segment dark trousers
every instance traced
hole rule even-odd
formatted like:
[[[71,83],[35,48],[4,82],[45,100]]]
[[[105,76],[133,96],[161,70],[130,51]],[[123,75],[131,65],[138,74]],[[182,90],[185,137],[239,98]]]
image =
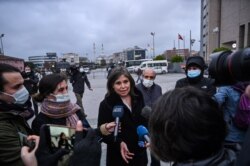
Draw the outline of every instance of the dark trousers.
[[[83,94],[75,93],[76,99],[77,100],[76,103],[78,105],[81,107],[81,111],[84,116],[86,116],[83,106],[82,100]]]
[[[151,152],[150,154],[151,158],[151,162],[150,166],[160,166],[160,161],[154,157],[154,154],[153,156]]]

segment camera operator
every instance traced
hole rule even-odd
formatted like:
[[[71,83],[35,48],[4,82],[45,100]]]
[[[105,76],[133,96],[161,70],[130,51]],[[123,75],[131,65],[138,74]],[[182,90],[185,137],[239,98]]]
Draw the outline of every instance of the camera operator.
[[[249,143],[250,137],[250,129],[248,126],[248,132],[246,133],[247,130],[242,130],[236,127],[235,123],[233,119],[239,109],[240,104],[239,103],[241,94],[245,93],[244,94],[249,101],[250,99],[250,87],[249,83],[250,79],[250,72],[249,68],[250,64],[250,48],[247,48],[233,52],[229,51],[218,52],[211,55],[210,56],[212,60],[209,66],[209,73],[210,77],[215,79],[215,84],[220,86],[217,93],[215,97],[220,105],[222,105],[223,110],[224,114],[224,118],[228,126],[228,134],[226,138],[226,144],[231,143],[235,145],[240,144],[244,141],[236,165],[244,166],[249,165],[250,161],[248,155],[249,157],[250,145],[249,147],[250,141]],[[244,84],[239,82],[248,82],[248,84]],[[232,147],[237,147],[236,145]]]
[[[224,86],[219,87],[217,93],[214,95],[215,99],[218,103],[224,115],[224,119],[227,125],[228,131],[228,133],[225,139],[225,140],[224,146],[233,150],[238,153],[241,149],[241,145],[245,136],[246,130],[243,130],[237,127],[234,122],[234,118],[238,109],[239,104],[242,92],[243,94],[246,86],[245,84],[241,82],[235,83],[237,84]]]

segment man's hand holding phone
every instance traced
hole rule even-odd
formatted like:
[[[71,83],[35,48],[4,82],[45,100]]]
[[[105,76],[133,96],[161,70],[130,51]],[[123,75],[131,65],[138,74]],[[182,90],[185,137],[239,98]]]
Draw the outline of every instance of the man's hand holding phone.
[[[26,145],[23,146],[21,150],[21,157],[25,166],[37,166],[37,162],[35,154],[36,149],[37,151],[39,140],[39,136],[33,135],[29,136],[27,138],[28,141],[33,142],[35,143],[35,147],[33,149],[30,147]]]

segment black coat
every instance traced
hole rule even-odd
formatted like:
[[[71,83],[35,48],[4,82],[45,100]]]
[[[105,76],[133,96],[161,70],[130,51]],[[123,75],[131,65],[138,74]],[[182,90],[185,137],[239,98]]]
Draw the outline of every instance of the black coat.
[[[39,79],[35,74],[33,71],[28,74],[24,72],[22,72],[22,76],[24,80],[24,83],[23,83],[25,87],[31,95],[37,93],[38,89],[38,85]]]
[[[112,134],[108,136],[103,137],[103,142],[107,143],[107,152],[106,165],[111,166],[120,166],[127,165],[121,156],[120,149],[120,142],[123,141],[127,144],[128,150],[136,155],[133,158],[133,160],[129,160],[129,165],[143,166],[147,166],[147,160],[146,149],[138,146],[138,136],[136,131],[138,126],[141,125],[147,126],[146,119],[141,116],[141,111],[144,106],[144,103],[142,95],[137,89],[135,89],[137,96],[132,98],[132,112],[128,109],[126,105],[122,102],[121,98],[115,92],[109,96],[104,98],[104,99],[100,104],[99,109],[98,122],[98,126],[105,123],[115,121],[112,115],[113,107],[117,105],[122,105],[124,108],[124,113],[122,118],[120,118],[121,126],[121,132],[119,133],[119,137],[118,141],[114,144],[114,138]]]
[[[91,86],[86,73],[84,72],[75,71],[72,76],[71,75],[70,81],[72,84],[73,88],[73,92],[80,94],[83,94],[84,92],[85,86],[85,82],[86,84],[90,90]]]
[[[136,86],[140,91],[143,95],[144,100],[145,104],[146,105],[152,108],[153,105],[157,100],[161,95],[162,97],[162,89],[159,85],[154,83],[150,88],[147,88],[141,83],[137,84]]]
[[[236,161],[236,156],[235,152],[229,149],[222,148],[217,154],[216,154],[208,158],[201,160],[196,161],[192,160],[185,162],[174,163],[173,166],[234,166]],[[245,165],[239,165],[242,166],[247,166]]]
[[[214,84],[214,80],[209,78],[202,77],[200,80],[194,83],[191,82],[187,79],[189,78],[183,78],[177,81],[175,87],[175,88],[179,88],[187,86],[192,86],[197,88],[206,92],[211,96],[213,96],[216,92],[216,88]]]

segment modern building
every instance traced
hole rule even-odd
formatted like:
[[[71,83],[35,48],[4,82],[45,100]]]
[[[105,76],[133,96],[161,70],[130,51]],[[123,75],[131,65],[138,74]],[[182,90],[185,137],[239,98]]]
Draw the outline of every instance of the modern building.
[[[134,48],[128,48],[123,51],[124,56],[124,60],[135,60],[142,59],[146,59],[146,49],[143,49],[137,46],[134,46]]]
[[[183,59],[187,59],[187,57],[188,57],[190,53],[189,54],[189,49],[178,49],[174,48],[171,50],[166,50],[164,53],[164,55],[169,62],[173,56],[178,55],[183,57]]]
[[[79,56],[77,53],[67,53],[63,54],[62,58],[60,58],[60,62],[63,58],[64,59],[68,62],[71,64],[69,65],[79,65],[80,61]]]
[[[221,47],[225,47],[230,49],[234,49],[238,50],[246,47],[250,47],[250,13],[249,15],[250,7],[250,0],[201,0],[201,46],[200,50],[201,54],[205,59],[205,60],[209,60],[209,56],[215,48]]]
[[[58,61],[58,58],[56,53],[46,53],[46,55],[38,56],[32,56],[28,57],[29,62],[32,62],[36,67],[40,68],[44,68],[44,65],[50,63],[54,63]]]
[[[112,59],[112,63],[116,63],[117,64],[125,61],[125,57],[124,52],[115,52],[117,53],[112,53],[114,54],[110,56]]]
[[[17,68],[21,71],[25,70],[24,69],[24,59],[22,59],[14,57],[4,55],[0,55],[0,63],[8,64],[13,66]]]

